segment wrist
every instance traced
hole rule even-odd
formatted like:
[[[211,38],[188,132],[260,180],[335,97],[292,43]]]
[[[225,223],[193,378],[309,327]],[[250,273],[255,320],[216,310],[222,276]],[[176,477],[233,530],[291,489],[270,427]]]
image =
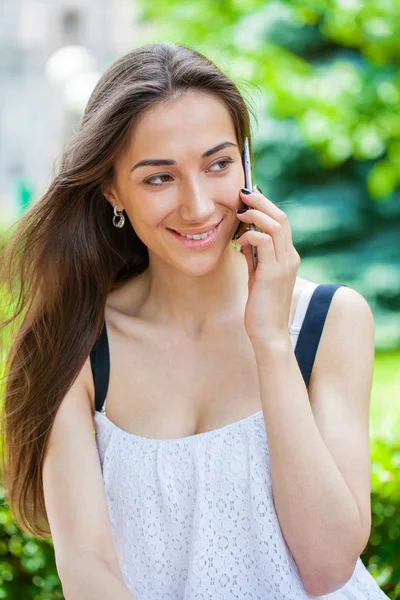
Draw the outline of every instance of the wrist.
[[[264,337],[251,338],[251,341],[256,357],[260,356],[264,357],[273,356],[277,354],[284,354],[289,351],[293,352],[293,349],[289,332],[283,334]]]

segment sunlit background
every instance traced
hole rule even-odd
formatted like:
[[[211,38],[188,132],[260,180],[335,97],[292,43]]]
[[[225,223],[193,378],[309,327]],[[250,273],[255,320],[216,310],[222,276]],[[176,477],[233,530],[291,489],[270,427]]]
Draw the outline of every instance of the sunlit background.
[[[43,194],[56,168],[60,152],[78,125],[87,100],[101,73],[117,58],[142,43],[167,40],[188,45],[206,54],[234,79],[258,117],[252,124],[254,151],[254,179],[268,197],[288,213],[296,247],[302,258],[299,276],[321,283],[343,283],[359,291],[368,301],[374,313],[376,360],[371,408],[372,526],[370,541],[361,558],[390,599],[400,598],[400,75],[400,0],[295,0],[278,2],[251,0],[163,0],[153,3],[125,0],[0,0],[0,233],[6,239],[6,230]],[[18,531],[5,504],[0,510],[0,598],[46,600],[62,598],[51,542],[42,544]],[[0,308],[2,318],[7,314],[7,299],[3,295]]]

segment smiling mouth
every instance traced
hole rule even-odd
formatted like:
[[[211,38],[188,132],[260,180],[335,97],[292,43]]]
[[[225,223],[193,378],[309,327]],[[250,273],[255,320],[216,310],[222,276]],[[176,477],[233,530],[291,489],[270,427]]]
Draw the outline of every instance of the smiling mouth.
[[[171,228],[167,228],[171,231],[188,239],[203,239],[212,234],[212,233],[219,225],[222,221],[222,218],[219,222],[207,229],[202,231],[203,232],[182,232],[175,230]]]
[[[204,234],[183,235],[178,232],[174,230],[169,228],[167,229],[175,239],[178,242],[184,247],[191,249],[196,249],[201,250],[206,249],[212,246],[218,238],[221,231],[223,218],[214,228],[207,232],[202,233]]]

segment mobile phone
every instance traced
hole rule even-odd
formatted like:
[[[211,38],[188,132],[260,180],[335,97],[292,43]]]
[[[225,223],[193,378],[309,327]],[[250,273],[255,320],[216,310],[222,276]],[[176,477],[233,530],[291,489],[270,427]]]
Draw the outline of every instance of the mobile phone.
[[[246,136],[243,151],[243,163],[245,179],[245,187],[252,191],[252,172],[248,139]],[[257,247],[251,245],[252,257],[254,270],[257,268],[258,260],[258,256]],[[249,230],[255,230],[255,224],[249,224]]]

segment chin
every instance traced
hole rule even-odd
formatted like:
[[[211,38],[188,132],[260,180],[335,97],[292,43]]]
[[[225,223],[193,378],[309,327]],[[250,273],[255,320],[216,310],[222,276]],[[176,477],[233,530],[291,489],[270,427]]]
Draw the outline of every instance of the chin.
[[[217,269],[221,262],[221,257],[214,256],[216,257],[204,259],[200,257],[195,260],[186,261],[177,265],[178,270],[187,275],[192,276],[198,277],[205,276],[217,270]]]
[[[194,252],[190,257],[190,253],[181,256],[171,255],[168,258],[164,259],[169,265],[185,275],[197,277],[205,276],[210,274],[217,270],[221,264],[224,258],[224,253],[216,249],[214,251],[206,253],[198,252]]]

